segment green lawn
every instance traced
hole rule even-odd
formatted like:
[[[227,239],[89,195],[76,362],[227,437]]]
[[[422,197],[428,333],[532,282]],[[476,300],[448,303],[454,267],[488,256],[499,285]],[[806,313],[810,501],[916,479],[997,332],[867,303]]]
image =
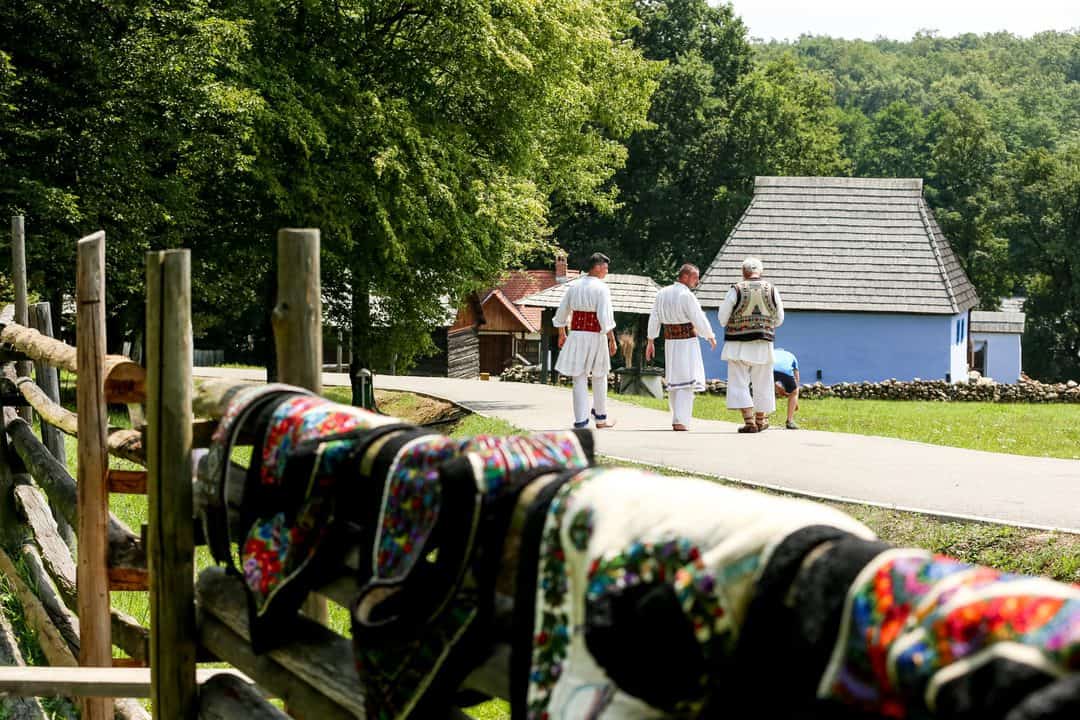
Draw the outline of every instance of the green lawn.
[[[1011,454],[1080,459],[1080,404],[1040,404],[859,400],[829,398],[814,400],[802,399],[795,419],[802,428],[899,438],[935,444]],[[701,394],[696,399],[693,415],[698,418],[742,422],[738,412],[726,408],[724,396]],[[618,399],[647,407],[668,410],[667,400],[619,394]],[[774,426],[780,426],[786,416],[786,400],[778,399],[777,410],[772,419]]]

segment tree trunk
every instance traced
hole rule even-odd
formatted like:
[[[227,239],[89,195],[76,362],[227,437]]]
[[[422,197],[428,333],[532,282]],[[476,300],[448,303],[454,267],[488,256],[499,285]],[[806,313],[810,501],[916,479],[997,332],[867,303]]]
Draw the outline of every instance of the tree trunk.
[[[364,368],[371,369],[371,345],[370,341],[371,327],[371,304],[370,285],[365,272],[357,263],[353,267],[352,278],[351,329],[350,347],[352,360],[349,368],[352,397],[352,405],[362,407],[364,403],[363,391],[358,372]]]

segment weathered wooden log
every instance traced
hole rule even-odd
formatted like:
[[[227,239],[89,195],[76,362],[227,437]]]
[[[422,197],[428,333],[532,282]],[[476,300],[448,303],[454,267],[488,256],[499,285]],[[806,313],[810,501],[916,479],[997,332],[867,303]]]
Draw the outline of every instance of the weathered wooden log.
[[[0,699],[0,713],[4,717],[13,720],[46,720],[46,716],[40,702],[34,697],[25,697],[6,695]],[[25,667],[25,661],[19,648],[15,633],[5,613],[0,612],[0,666],[9,667]]]
[[[180,720],[195,720],[198,710],[198,696],[196,684],[196,629],[194,591],[194,517],[192,503],[192,444],[191,375],[193,347],[191,324],[190,252],[184,249],[146,254],[146,342],[148,371],[147,426],[148,560],[154,583],[150,589],[152,698],[156,713]]]
[[[34,360],[78,374],[77,361],[77,349],[27,326],[9,321],[0,328],[0,343],[5,343]],[[128,358],[120,355],[108,355],[104,357],[102,373],[104,391],[110,402],[123,403],[142,402],[145,396],[145,370]]]
[[[40,554],[39,561],[53,583],[63,604],[73,611],[77,608],[75,567],[70,555],[61,551],[60,540],[53,533],[39,491],[29,486],[18,486],[15,491],[17,501],[25,514],[32,533],[32,538]],[[125,651],[131,658],[144,665],[148,660],[148,630],[132,617],[114,608],[111,611],[111,625],[114,644]]]
[[[202,720],[235,720],[239,718],[254,720],[288,720],[289,716],[282,712],[267,701],[249,684],[234,676],[222,674],[212,678],[200,688],[198,717]]]
[[[34,373],[36,384],[50,401],[55,404],[60,404],[58,371],[44,362],[35,362]],[[40,432],[43,444],[59,463],[66,466],[66,450],[63,432],[43,419],[40,425]],[[40,302],[30,307],[30,326],[49,337],[53,337],[53,330],[50,303]],[[71,550],[75,552],[75,531],[59,511],[54,513],[60,535]]]
[[[69,645],[55,625],[39,599],[29,588],[20,576],[14,563],[6,552],[0,549],[0,568],[6,576],[22,606],[24,614],[29,624],[37,633],[39,646],[51,666],[77,667],[78,662]]]
[[[224,414],[229,402],[236,394],[253,383],[238,383],[232,380],[222,379],[203,379],[195,378],[193,382],[193,412],[196,418],[220,419]]]
[[[78,411],[77,522],[78,545],[77,550],[78,613],[81,627],[80,665],[103,667],[111,665],[112,653],[108,567],[108,496],[105,484],[105,474],[108,464],[106,445],[107,431],[107,406],[104,388],[106,375],[105,365],[106,343],[105,314],[106,289],[105,274],[105,232],[99,231],[77,242],[76,303],[76,347],[78,371],[76,394]],[[82,698],[82,717],[86,720],[105,720],[113,716],[113,705],[110,698]]]
[[[25,240],[25,231],[22,216],[13,217],[12,232],[12,257],[11,272],[14,281],[15,299],[15,322],[25,326],[28,322],[29,313],[27,291]],[[32,408],[26,407],[20,407],[18,411],[20,416],[28,422],[32,422],[33,418]],[[22,375],[28,375],[30,366],[28,361],[17,361],[17,372]]]
[[[45,421],[69,435],[77,436],[77,415],[50,400],[46,394],[29,378],[16,378],[5,368],[4,375],[12,380],[22,395]],[[145,457],[141,431],[123,428],[110,428],[107,440],[109,454],[145,466]]]
[[[15,417],[10,408],[4,408],[4,414],[7,432],[18,455],[38,484],[48,496],[52,507],[58,509],[67,520],[75,527],[78,515],[78,495],[76,482],[44,447],[28,425],[21,418]],[[109,567],[113,568],[146,571],[146,556],[139,537],[109,512],[107,523],[107,536],[108,540],[107,557]]]
[[[335,718],[364,718],[363,694],[354,666],[350,641],[302,615],[293,621],[297,641],[259,656],[253,655],[250,645],[247,601],[239,578],[227,576],[220,568],[209,568],[201,573],[195,590],[202,615],[200,622],[200,639],[211,652],[238,668],[260,685],[286,700],[288,706],[304,717]]]
[[[271,317],[275,341],[278,376],[281,382],[305,388],[317,394],[322,394],[323,343],[322,338],[320,253],[320,233],[318,229],[281,229],[277,235],[277,301]],[[309,596],[303,607],[303,613],[325,625],[329,620],[328,606],[324,598]]]

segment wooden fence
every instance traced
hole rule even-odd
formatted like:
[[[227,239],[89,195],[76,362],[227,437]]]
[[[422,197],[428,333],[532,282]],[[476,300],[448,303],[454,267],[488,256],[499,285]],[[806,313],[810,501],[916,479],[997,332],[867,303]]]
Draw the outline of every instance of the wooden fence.
[[[164,718],[287,718],[264,698],[269,695],[283,699],[292,715],[304,718],[364,718],[363,691],[356,676],[350,640],[327,628],[328,602],[348,606],[357,585],[343,559],[340,577],[307,599],[296,636],[304,640],[258,656],[251,650],[246,601],[240,581],[213,567],[202,572],[195,583],[196,514],[217,496],[193,470],[193,454],[206,447],[231,395],[240,387],[230,381],[193,381],[189,252],[183,249],[148,254],[145,368],[124,357],[104,354],[104,233],[79,240],[78,329],[76,348],[50,338],[48,305],[34,306],[37,330],[20,321],[26,293],[0,317],[0,362],[4,362],[1,395],[6,433],[0,433],[0,528],[7,530],[4,546],[18,549],[15,558],[0,549],[0,569],[14,586],[52,667],[23,667],[9,628],[0,621],[0,665],[0,688],[12,706],[33,708],[25,717],[45,717],[35,697],[58,694],[81,698],[84,718],[148,717],[138,701],[111,698],[151,697],[155,715]],[[321,392],[322,348],[319,230],[281,230],[278,235],[278,301],[272,311],[280,381]],[[109,492],[145,493],[148,497],[147,523],[136,532],[108,513]],[[109,607],[109,590],[149,590],[150,627]],[[477,673],[469,685],[488,694],[508,696],[506,653]],[[56,369],[77,374],[77,415],[60,406]],[[67,472],[61,432],[78,437],[78,482]],[[131,429],[109,428],[106,405],[128,405]],[[225,660],[241,672],[197,671],[197,661]],[[32,408],[42,418],[42,440],[19,412]],[[145,471],[109,468],[109,456],[134,463]],[[444,717],[465,717],[457,708],[447,708]],[[35,363],[34,380],[20,363]],[[114,644],[129,657],[113,660]]]

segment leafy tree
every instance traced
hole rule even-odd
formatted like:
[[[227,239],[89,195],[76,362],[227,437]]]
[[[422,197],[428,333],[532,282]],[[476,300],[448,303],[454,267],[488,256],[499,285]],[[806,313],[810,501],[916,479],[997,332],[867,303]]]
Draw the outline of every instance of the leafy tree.
[[[1008,241],[998,234],[994,226],[994,203],[993,182],[999,167],[1006,157],[1005,144],[993,130],[985,113],[975,101],[964,97],[952,108],[937,112],[930,122],[934,130],[927,197],[944,232],[949,239],[976,288],[984,307],[996,308],[1001,298],[1012,290],[1017,278],[1008,264]]]
[[[642,126],[655,71],[625,39],[633,17],[622,0],[583,4],[564,0],[545,2],[321,2],[287,3],[253,0],[233,4],[230,19],[250,21],[251,51],[243,79],[265,99],[254,139],[253,182],[265,192],[265,217],[272,222],[321,227],[328,263],[340,273],[325,279],[327,295],[351,300],[332,304],[348,317],[356,366],[386,365],[390,355],[400,368],[431,346],[426,330],[444,322],[447,308],[543,243],[552,205],[612,204],[603,184],[626,156],[620,139]]]
[[[1030,374],[1049,379],[1063,380],[1080,376],[1080,143],[1052,153],[1044,149],[1034,149],[1012,161],[1003,175],[1008,203],[1002,224],[1009,239],[1012,259],[1025,277],[1027,323],[1024,341],[1024,366]]]
[[[558,226],[557,238],[578,262],[599,246],[609,253],[620,272],[642,272],[666,280],[677,265],[685,260],[708,264],[748,202],[756,174],[846,172],[837,124],[841,119],[824,76],[806,72],[788,58],[755,66],[745,27],[729,6],[710,7],[704,0],[637,1],[635,6],[642,25],[633,35],[648,58],[666,62],[648,114],[653,127],[637,131],[630,139],[627,165],[615,175],[612,186],[618,190],[621,206],[608,215],[592,211],[579,212]]]
[[[898,100],[890,104],[874,115],[868,140],[860,150],[857,162],[857,171],[860,176],[909,178],[923,177],[928,166],[928,149],[926,143],[926,131],[922,114],[906,102]]]

